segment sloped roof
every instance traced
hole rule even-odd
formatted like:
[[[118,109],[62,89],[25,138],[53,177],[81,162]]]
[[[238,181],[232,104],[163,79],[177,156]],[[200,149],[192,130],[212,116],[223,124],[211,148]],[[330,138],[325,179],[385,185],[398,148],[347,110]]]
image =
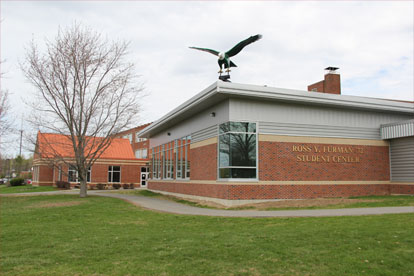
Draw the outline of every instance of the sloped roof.
[[[199,111],[231,97],[238,98],[257,99],[269,101],[298,103],[303,104],[322,106],[328,106],[345,109],[351,109],[366,110],[380,112],[387,112],[405,114],[414,114],[414,106],[413,102],[397,101],[356,96],[340,95],[279,88],[263,86],[217,81],[205,89],[139,132],[138,136],[148,138],[197,114]]]
[[[37,153],[43,158],[52,158],[56,156],[67,158],[74,158],[74,153],[72,143],[70,136],[63,135],[59,134],[47,133],[40,133],[39,131],[37,138]],[[132,148],[128,139],[114,138],[109,146],[103,153],[99,159],[136,159],[133,153]],[[104,138],[96,137],[88,137],[91,145],[93,144],[97,144]]]

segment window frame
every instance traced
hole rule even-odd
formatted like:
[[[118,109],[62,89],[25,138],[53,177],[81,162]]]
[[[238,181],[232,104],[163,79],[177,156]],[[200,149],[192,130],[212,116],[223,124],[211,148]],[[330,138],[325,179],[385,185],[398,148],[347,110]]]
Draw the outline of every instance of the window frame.
[[[122,169],[121,171],[121,166],[119,165],[110,165],[112,166],[108,166],[108,178],[108,183],[121,183],[122,175],[121,173]],[[114,177],[113,176],[114,172],[119,172],[119,181],[115,182],[113,180]],[[113,167],[119,167],[119,171],[114,171]],[[109,176],[111,175],[111,179],[109,179],[110,178]],[[111,168],[112,170],[109,169]]]
[[[242,120],[238,121],[228,121],[218,124],[217,133],[217,172],[217,181],[240,182],[255,182],[259,181],[259,126],[259,122],[249,121],[245,121]],[[256,144],[255,147],[255,153],[256,167],[242,166],[228,166],[220,167],[220,136],[227,134],[231,134],[253,134],[256,136],[255,139]],[[230,173],[230,178],[220,178],[220,169],[224,168],[235,169],[249,169],[253,170],[255,167],[255,178],[232,178]],[[255,123],[255,132],[248,132],[230,131],[221,133],[220,129],[220,125],[227,123]]]
[[[191,167],[189,159],[189,154],[191,142],[191,135],[186,135],[174,141],[175,157],[175,162],[176,168],[175,173],[174,175],[176,180],[190,180],[191,176],[190,169]],[[179,145],[179,141],[184,141]],[[179,159],[180,154],[181,152],[181,159]],[[178,165],[180,161],[180,166],[178,166]],[[178,175],[180,172],[180,178]],[[180,168],[180,170],[177,169]]]
[[[162,164],[161,166],[162,156],[161,158],[162,153],[162,149],[161,145],[157,146],[156,146],[151,149],[152,159],[152,166],[151,179],[157,179],[157,180],[161,179],[161,172]]]
[[[77,170],[76,169],[74,165],[69,165],[68,168],[68,182],[73,183],[80,183],[79,179],[79,175]],[[91,183],[91,177],[92,171],[91,167],[89,167],[87,173],[87,178],[86,182],[89,183]],[[74,171],[75,173],[75,181],[70,181],[69,176],[70,178],[70,171]],[[59,168],[60,172],[62,171]],[[72,170],[70,169],[73,168]]]

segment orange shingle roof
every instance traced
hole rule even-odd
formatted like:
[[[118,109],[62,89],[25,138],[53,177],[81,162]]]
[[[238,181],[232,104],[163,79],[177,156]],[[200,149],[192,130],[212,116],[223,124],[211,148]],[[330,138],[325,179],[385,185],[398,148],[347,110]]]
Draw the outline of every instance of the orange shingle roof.
[[[70,136],[63,135],[59,134],[45,133],[40,133],[39,131],[37,139],[37,151],[42,158],[52,158],[56,156],[64,157],[69,158],[74,158],[74,153],[72,143]],[[101,159],[136,159],[133,153],[132,148],[128,139],[114,138],[112,142],[108,148],[104,151],[100,158]],[[98,143],[104,138],[96,137],[88,137],[90,140],[90,145],[94,142]]]

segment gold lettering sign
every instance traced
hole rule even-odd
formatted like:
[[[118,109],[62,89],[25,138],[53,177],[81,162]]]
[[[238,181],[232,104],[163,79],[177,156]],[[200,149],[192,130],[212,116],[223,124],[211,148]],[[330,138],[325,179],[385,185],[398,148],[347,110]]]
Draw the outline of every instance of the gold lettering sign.
[[[292,145],[292,152],[296,153],[296,162],[303,162],[330,163],[358,163],[362,160],[360,155],[364,153],[363,147],[355,146],[345,146],[327,145],[323,146],[309,145]]]

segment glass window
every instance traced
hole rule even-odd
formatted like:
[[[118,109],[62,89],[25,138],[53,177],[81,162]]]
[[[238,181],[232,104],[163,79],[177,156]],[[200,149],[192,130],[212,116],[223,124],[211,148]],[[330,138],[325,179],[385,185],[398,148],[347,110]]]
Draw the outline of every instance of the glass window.
[[[228,122],[220,125],[219,150],[219,178],[256,178],[256,166],[257,162],[256,157],[257,156],[256,149],[257,140],[256,127],[256,123],[242,122]]]
[[[161,175],[161,146],[157,146],[157,147],[152,148],[152,179],[160,179]]]
[[[69,165],[68,176],[68,182],[79,182],[78,171],[75,166],[71,165],[70,167]],[[91,169],[89,166],[87,173],[87,182],[91,182]]]
[[[176,179],[189,179],[190,177],[190,152],[191,136],[185,136],[175,141],[176,155],[176,168],[177,166],[176,175]]]
[[[121,171],[120,166],[109,166],[108,169],[108,182],[113,183],[119,183],[121,178]]]
[[[173,148],[174,143],[172,142],[168,143],[163,145],[163,178],[166,179],[171,179],[173,178],[174,164],[174,146]]]
[[[78,173],[75,167],[73,166],[69,166],[68,177],[68,182],[78,182]]]
[[[62,181],[62,166],[58,166],[58,181]]]

